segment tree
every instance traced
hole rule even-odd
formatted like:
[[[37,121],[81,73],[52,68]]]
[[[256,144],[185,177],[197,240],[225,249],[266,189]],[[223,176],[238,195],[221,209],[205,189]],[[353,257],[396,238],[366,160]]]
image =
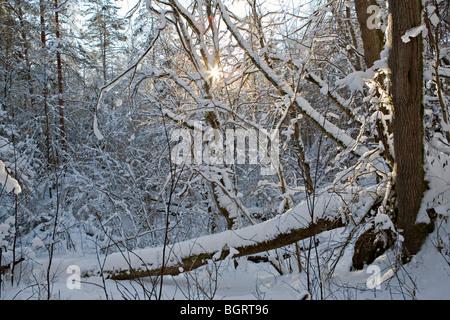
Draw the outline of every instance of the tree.
[[[391,45],[390,62],[392,90],[393,123],[396,176],[395,186],[397,201],[397,225],[404,238],[404,254],[409,257],[418,252],[428,232],[423,224],[416,225],[416,219],[426,187],[424,168],[424,137],[423,116],[424,112],[423,97],[423,58],[422,54],[423,48],[422,37],[420,33],[416,37],[405,37],[409,31],[420,26],[422,8],[421,1],[415,0],[389,1],[390,14],[389,19],[389,41]]]
[[[87,27],[88,31],[84,34],[86,39],[90,40],[90,45],[95,45],[98,50],[98,57],[101,62],[101,70],[104,84],[111,78],[112,74],[109,70],[114,56],[118,51],[115,47],[116,41],[125,41],[126,37],[123,33],[125,26],[125,21],[118,19],[117,15],[118,7],[111,3],[111,0],[90,0],[88,9],[84,12],[90,17],[87,21]]]
[[[221,1],[216,4],[209,2],[196,3],[186,7],[175,1],[169,3],[155,2],[151,10],[160,16],[160,25],[152,39],[151,45],[156,44],[156,39],[168,24],[174,25],[181,47],[179,55],[181,64],[173,64],[171,69],[153,66],[150,72],[142,72],[142,78],[136,78],[138,85],[148,79],[156,90],[146,92],[147,96],[151,96],[152,107],[160,106],[164,100],[163,115],[177,124],[192,128],[192,119],[198,119],[211,129],[224,130],[227,122],[235,123],[242,127],[261,128],[265,125],[284,129],[288,122],[295,123],[302,116],[320,132],[347,152],[359,157],[369,150],[339,126],[347,124],[330,122],[326,109],[315,108],[304,98],[299,86],[305,69],[293,56],[302,51],[295,44],[286,55],[282,50],[288,46],[272,38],[264,39],[280,21],[276,20],[265,25],[263,19],[264,13],[257,9],[256,2],[252,2],[248,19],[240,19],[227,9]],[[245,192],[243,181],[246,177],[240,177],[235,166],[224,167],[220,164],[193,166],[186,164],[182,169],[212,185],[212,197],[216,204],[213,210],[218,210],[226,220],[228,229],[233,229],[243,237],[249,229],[238,229],[257,222],[246,207],[252,204],[251,198],[244,202],[238,197],[239,191]],[[309,217],[305,224],[293,226],[291,231],[281,235],[271,234],[263,241],[241,246],[237,250],[243,255],[278,248],[312,236],[323,231],[342,226],[342,221],[333,216],[321,218],[317,205],[318,197],[310,177],[303,180],[309,185],[304,189],[312,196],[302,208]],[[180,267],[186,270],[202,265],[205,260],[227,251],[218,244],[212,250],[201,255],[184,251],[172,262],[173,268],[164,260],[164,272],[179,272]],[[287,172],[281,162],[276,167],[273,185],[281,195],[279,205],[271,204],[275,212],[281,213],[295,207],[294,193],[290,196],[286,178]],[[142,267],[124,272],[130,277],[161,273],[160,264],[143,262]],[[300,166],[306,161],[297,126],[292,128],[296,146],[298,150]],[[137,65],[133,65],[119,77],[104,87],[110,89],[129,76],[137,73]],[[352,116],[339,94],[331,93],[331,97]],[[222,71],[221,77],[214,76],[212,70],[217,68]],[[225,234],[221,233],[210,239],[213,244]],[[254,115],[248,111],[248,105],[255,105]],[[219,22],[225,24],[226,30],[216,27]],[[315,76],[314,81],[321,87],[323,82]],[[186,181],[186,189],[192,189],[192,182]],[[319,15],[326,16],[326,11],[319,11]],[[165,79],[163,89],[158,83]],[[266,222],[275,224],[278,218]],[[116,277],[117,273],[112,270],[111,276]],[[309,169],[304,169],[305,173],[311,174]],[[219,40],[228,38],[224,44]],[[157,246],[156,251],[165,249]],[[143,57],[151,50],[150,46]],[[185,261],[178,264],[177,259]],[[241,221],[237,225],[233,220]],[[257,176],[254,186],[259,181]],[[266,216],[258,212],[261,217]]]
[[[370,6],[375,6],[373,7],[379,8],[376,0],[355,0],[354,2],[362,40],[364,53],[364,58],[367,69],[368,68],[372,67],[374,62],[380,59],[380,53],[383,49],[384,45],[384,36],[382,31],[380,27],[371,25],[370,29],[369,26],[370,22],[369,19],[372,15],[370,10]]]
[[[40,27],[40,36],[42,51],[42,60],[41,67],[43,68],[42,81],[43,84],[42,101],[44,107],[45,121],[45,139],[47,162],[47,164],[49,167],[53,160],[51,141],[50,114],[49,115],[48,94],[49,96],[48,87],[48,81],[47,68],[46,66],[48,62],[47,51],[46,19],[45,15],[47,10],[47,8],[45,0],[39,0]]]
[[[47,271],[47,297],[51,297],[51,256],[60,246],[75,247],[77,241],[86,241],[108,255],[100,270],[88,270],[87,275],[102,274],[115,279],[179,274],[216,261],[256,254],[264,254],[280,274],[297,269],[307,272],[307,290],[316,279],[321,298],[324,278],[332,273],[341,258],[353,252],[353,268],[361,269],[390,247],[403,243],[403,263],[417,252],[433,224],[415,223],[426,187],[424,162],[431,145],[443,157],[448,154],[448,91],[443,75],[448,76],[447,3],[433,1],[422,24],[420,0],[391,0],[389,37],[382,28],[368,26],[372,10],[382,0],[316,1],[304,6],[295,1],[268,7],[263,1],[203,0],[188,1],[164,0],[142,1],[123,19],[117,18],[118,7],[110,0],[71,1],[45,0],[1,0],[0,101],[0,140],[6,147],[0,148],[0,158],[24,191],[0,209],[0,224],[14,211],[18,237],[41,237],[51,254]],[[202,138],[188,148],[194,161],[173,162],[172,152],[179,142],[169,136],[176,130],[188,133],[183,138]],[[339,233],[342,240],[316,244],[326,230]],[[263,175],[270,149],[278,149],[271,174]],[[429,28],[427,52],[422,57],[421,30]],[[249,152],[264,141],[256,166]],[[380,19],[387,22],[387,10],[380,9]],[[127,31],[133,37],[124,50]],[[9,238],[12,249],[20,239]],[[244,132],[242,141],[237,138],[238,129]],[[233,153],[244,144],[242,154]]]
[[[423,119],[421,66],[422,61],[420,36],[411,39],[411,43],[404,42],[406,32],[420,25],[421,20],[419,4],[398,2],[390,7],[390,44],[392,49],[389,61],[391,70],[393,118],[392,128],[395,151],[395,165],[391,157],[385,156],[384,161],[393,170],[390,176],[380,171],[379,178],[392,177],[396,192],[397,216],[391,216],[403,236],[405,253],[409,256],[417,253],[426,235],[428,225],[416,225],[415,221],[425,188],[423,162]],[[297,90],[297,81],[290,83],[280,74],[290,72],[296,76],[301,75],[305,67],[301,68],[297,61],[278,50],[275,41],[267,37],[271,32],[264,32],[263,13],[257,11],[256,2],[251,2],[249,20],[239,18],[226,8],[222,1],[218,1],[215,7],[227,29],[226,33],[232,38],[230,46],[245,57],[246,63],[256,69],[258,74],[253,80],[276,89],[279,95],[289,98],[291,102],[288,108],[294,108],[326,136],[364,162],[367,154],[381,152],[368,149],[339,127],[342,123],[334,124],[309,103]],[[189,59],[202,80],[194,83],[204,85],[193,88],[174,73],[161,70],[155,73],[158,77],[169,76],[176,86],[181,86],[193,99],[194,111],[196,103],[202,106],[210,102],[214,108],[200,108],[205,112],[207,123],[214,129],[226,120],[222,116],[227,113],[247,126],[251,124],[233,107],[234,101],[245,100],[240,94],[230,99],[233,92],[230,85],[225,96],[211,90],[212,83],[207,76],[213,62],[235,77],[238,73],[220,55],[220,42],[214,40],[225,36],[220,33],[214,34],[213,18],[209,19],[209,27],[203,25],[201,6],[194,6],[189,10],[176,2],[170,2],[169,6],[174,13],[168,20],[177,26],[179,38]],[[381,31],[367,28],[367,8],[375,1],[356,1],[356,12],[360,26],[367,71],[373,71],[375,62],[381,59],[380,53],[384,45]],[[316,73],[307,71],[307,80],[319,87],[321,92],[350,117],[357,118],[348,108],[339,93],[331,93],[328,85]],[[394,203],[389,185],[384,196],[374,200],[375,211],[381,214],[386,212],[387,203]],[[288,242],[278,242],[278,238],[268,239],[271,249],[302,239],[293,232],[287,236]],[[179,115],[174,114],[175,109],[165,114],[170,118],[189,126],[190,112]],[[309,225],[302,227],[311,237],[314,230],[324,230],[319,221],[316,225],[312,220]],[[187,262],[201,258],[195,255],[182,256],[178,257],[185,262],[175,266],[191,269]],[[267,248],[263,243],[253,245],[252,251],[244,246],[237,251],[255,253]],[[374,102],[375,111],[385,107],[384,116],[389,116],[388,101]],[[285,172],[280,165],[278,175],[281,191],[285,192]],[[391,135],[381,127],[384,148],[389,149]],[[203,178],[210,179],[223,188],[220,175],[214,179],[204,173]],[[367,241],[378,250],[374,243],[376,236],[364,236],[361,241]],[[303,147],[299,145],[299,163],[305,163]],[[293,126],[293,135],[299,143],[299,128]],[[315,12],[317,22],[317,16],[325,17],[329,9]],[[304,179],[310,194],[315,192],[314,188],[308,187],[311,183]],[[148,266],[144,264],[139,274],[146,274]],[[368,263],[375,258],[363,257],[361,261]],[[372,92],[375,101],[379,101],[382,96]],[[136,270],[129,270],[126,277],[133,277]],[[323,228],[332,228],[341,224],[333,223]],[[349,75],[367,74],[358,70]],[[161,16],[164,10],[152,9]],[[239,208],[245,210],[245,205],[239,201]],[[189,35],[193,35],[197,42],[191,42]],[[380,141],[380,137],[370,136],[375,141]],[[284,111],[296,119],[295,113]],[[393,242],[389,241],[382,246],[391,246]],[[374,224],[373,218],[369,218],[367,222]],[[213,112],[218,107],[223,113]],[[355,125],[363,126],[361,122],[355,121]],[[290,209],[284,201],[284,210]],[[247,76],[240,75],[244,83]],[[216,255],[218,251],[212,251],[211,256]],[[289,48],[292,57],[294,50]],[[210,257],[206,254],[201,260]],[[241,86],[239,92],[247,87]],[[196,261],[195,266],[203,264]],[[182,68],[176,72],[185,72]],[[341,59],[334,63],[342,63]],[[348,9],[345,16],[349,17]],[[189,74],[182,77],[190,78]],[[357,161],[354,168],[359,166]]]
[[[58,91],[59,118],[59,136],[62,148],[63,151],[67,151],[66,133],[65,124],[64,100],[63,97],[64,90],[63,87],[63,70],[61,52],[59,48],[57,51],[57,59]],[[58,0],[55,0],[55,27],[56,31],[55,34],[58,47],[60,47],[61,35],[60,29],[59,14],[59,10],[61,9],[58,5]]]

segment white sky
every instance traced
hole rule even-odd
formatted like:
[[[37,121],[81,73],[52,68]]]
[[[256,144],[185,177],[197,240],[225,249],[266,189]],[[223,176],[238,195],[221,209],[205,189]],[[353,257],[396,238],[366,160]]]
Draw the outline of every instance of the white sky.
[[[118,13],[122,16],[125,16],[128,11],[132,8],[133,8],[136,3],[139,1],[137,0],[121,0],[119,4],[120,7],[121,5],[121,8]]]
[[[310,0],[264,0],[264,6],[269,7],[273,6],[273,7],[277,8],[281,5],[297,7],[302,6],[312,1]],[[135,5],[139,0],[118,0],[118,5],[122,7],[119,11],[119,15],[125,16],[128,11],[135,6]],[[238,8],[246,2],[235,2],[231,7],[235,13],[239,13],[242,8]],[[306,5],[307,6],[303,8],[307,8],[310,6]],[[179,1],[183,4],[183,0]],[[147,0],[140,0],[145,2]]]

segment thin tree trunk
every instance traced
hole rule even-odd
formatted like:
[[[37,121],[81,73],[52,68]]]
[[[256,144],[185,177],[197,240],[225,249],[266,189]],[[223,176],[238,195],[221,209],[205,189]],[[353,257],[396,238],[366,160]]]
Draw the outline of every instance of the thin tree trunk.
[[[106,51],[107,47],[106,38],[106,28],[105,26],[103,31],[102,38],[102,64],[104,84],[108,83],[107,82],[107,70]]]
[[[349,7],[346,7],[346,16],[348,27],[350,33],[352,44],[355,50],[359,49],[358,48],[357,40],[356,35],[351,22],[351,11]],[[360,56],[353,51],[351,51],[351,55],[354,56],[355,62],[355,70],[358,71],[362,70]]]
[[[315,189],[314,184],[311,177],[311,171],[309,163],[306,159],[306,157],[300,131],[299,123],[296,121],[293,126],[294,126],[294,137],[293,141],[295,150],[298,152],[297,162],[301,172],[305,185],[306,191],[309,195],[313,194]],[[296,110],[292,107],[291,115],[292,119],[296,118],[297,116]]]
[[[29,99],[27,99],[27,108],[35,104],[34,94],[34,90],[32,80],[30,58],[29,60],[30,44],[27,35],[25,31],[24,15],[23,13],[21,1],[19,0],[18,3],[18,13],[19,23],[21,31],[21,38],[22,38],[25,51],[24,52],[24,58],[26,67],[27,77],[27,82],[29,94]],[[29,105],[28,103],[29,100]]]
[[[47,103],[48,96],[47,81],[45,61],[46,54],[46,34],[45,29],[46,31],[45,22],[45,5],[44,0],[39,0],[40,8],[40,19],[41,37],[41,41],[43,52],[44,59],[43,64],[44,73],[43,94],[43,100],[45,116],[45,128],[46,148],[47,162],[49,166],[51,162],[51,155],[50,132],[50,123],[49,118],[48,101]]]
[[[62,60],[60,49],[60,43],[58,43],[57,57],[58,89],[58,101],[59,109],[60,141],[62,146],[62,150],[65,151],[67,150],[66,140],[65,121],[64,109],[63,90]],[[58,4],[58,0],[55,0],[55,15],[56,35],[56,39],[59,41],[61,38],[60,32],[59,17]]]
[[[439,69],[441,57],[439,39],[440,41],[440,32],[441,18],[438,10],[436,10],[434,14],[438,16],[439,20],[438,24],[434,27],[434,33],[429,19],[427,14],[424,14],[424,19],[427,26],[428,32],[428,38],[430,42],[430,46],[434,47],[435,55],[435,62],[433,67],[434,73],[436,89],[442,113],[442,120],[447,126],[449,123],[447,108],[447,104],[445,100],[439,74]],[[445,131],[447,141],[450,141],[450,131]],[[438,9],[438,4],[434,0],[433,4]]]

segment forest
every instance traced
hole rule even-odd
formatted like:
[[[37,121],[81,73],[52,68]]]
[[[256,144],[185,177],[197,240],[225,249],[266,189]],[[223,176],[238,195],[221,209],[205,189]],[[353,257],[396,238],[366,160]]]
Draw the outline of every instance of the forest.
[[[70,299],[139,300],[293,299],[298,300],[384,299],[450,299],[450,0],[0,0],[0,300],[65,300]]]

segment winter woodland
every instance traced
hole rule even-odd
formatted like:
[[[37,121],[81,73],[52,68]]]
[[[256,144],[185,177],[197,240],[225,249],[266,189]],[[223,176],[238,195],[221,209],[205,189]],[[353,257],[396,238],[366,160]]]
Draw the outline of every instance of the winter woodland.
[[[450,299],[450,108],[450,1],[443,0],[0,0],[0,299],[442,299]]]

